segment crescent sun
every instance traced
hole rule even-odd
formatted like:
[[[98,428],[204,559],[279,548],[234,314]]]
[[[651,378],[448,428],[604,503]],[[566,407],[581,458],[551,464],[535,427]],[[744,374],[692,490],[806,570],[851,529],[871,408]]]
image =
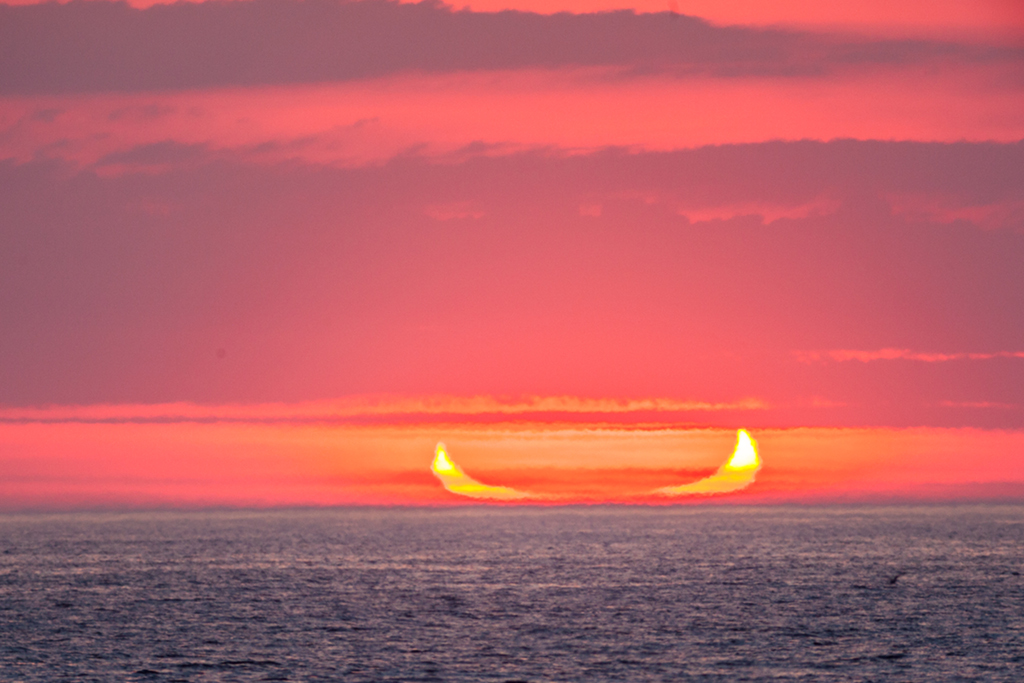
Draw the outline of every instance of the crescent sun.
[[[735,448],[731,455],[714,474],[691,483],[664,487],[650,491],[649,495],[669,497],[726,493],[740,490],[752,484],[762,465],[756,442],[745,429],[738,429]],[[508,487],[484,484],[467,475],[451,458],[444,443],[437,443],[431,470],[449,492],[470,498],[501,501],[518,500],[539,500],[550,501],[560,499],[558,495],[533,494]]]

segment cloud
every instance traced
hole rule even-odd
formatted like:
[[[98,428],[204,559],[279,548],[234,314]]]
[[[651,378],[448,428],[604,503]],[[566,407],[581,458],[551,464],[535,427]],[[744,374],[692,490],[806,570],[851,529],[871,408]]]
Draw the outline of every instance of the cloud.
[[[946,66],[863,76],[837,76],[824,79],[694,78],[683,81],[655,73],[620,79],[604,67],[409,74],[340,83],[135,93],[19,96],[0,99],[0,158],[21,162],[49,158],[67,160],[83,166],[105,164],[107,174],[143,166],[134,156],[175,145],[262,163],[301,162],[348,167],[382,163],[399,156],[430,156],[446,162],[484,153],[494,156],[540,149],[559,154],[587,153],[617,147],[637,151],[662,151],[740,143],[836,139],[1005,142],[996,149],[972,148],[994,166],[973,165],[971,174],[959,173],[960,190],[936,196],[933,188],[913,188],[887,167],[865,167],[879,159],[870,147],[847,147],[852,155],[845,160],[858,183],[890,181],[887,200],[900,215],[920,213],[907,198],[924,197],[925,218],[933,214],[930,205],[947,214],[972,219],[983,206],[986,224],[1020,217],[1019,208],[1004,211],[990,198],[962,205],[960,195],[990,181],[1001,187],[995,168],[1020,177],[1010,163],[1024,134],[1024,94],[1007,83],[1017,77],[995,68]],[[831,200],[818,192],[797,202],[764,202],[763,210],[787,216],[809,203]],[[762,157],[779,154],[797,164],[805,163],[804,147],[766,147]],[[904,157],[931,156],[942,166],[950,154],[937,147],[905,148]],[[680,205],[684,211],[727,208],[738,198],[708,197],[701,205]],[[786,173],[802,175],[808,188],[822,183],[798,166]],[[39,111],[59,112],[41,118]]]
[[[894,3],[883,0],[866,0],[853,6],[842,3],[807,3],[800,0],[760,2],[709,0],[688,0],[685,6],[688,14],[701,17],[716,25],[735,25],[776,27],[783,26],[854,31],[873,35],[904,36],[957,37],[970,40],[1015,39],[1024,31],[1024,14],[1013,0],[904,0]],[[659,0],[455,0],[444,4],[457,9],[467,9],[477,12],[497,12],[512,10],[542,14],[611,12],[631,9],[639,13],[679,13],[678,2]],[[130,7],[145,8],[177,1],[202,2],[209,0],[125,0]],[[54,0],[4,0],[0,4],[31,5]]]
[[[884,0],[866,0],[856,3],[808,3],[801,0],[776,0],[757,2],[738,0],[688,0],[684,3],[661,0],[456,0],[450,3],[456,7],[467,7],[477,11],[494,11],[514,9],[544,13],[609,11],[629,7],[641,12],[664,12],[667,7],[676,12],[680,5],[690,14],[697,15],[717,25],[808,26],[833,30],[854,30],[879,35],[920,35],[942,36],[957,35],[973,39],[999,37],[1012,40],[1024,31],[1024,13],[1014,0],[902,0],[895,2]]]
[[[484,217],[484,212],[473,208],[471,202],[454,202],[445,204],[428,206],[423,210],[427,215],[439,221],[446,221],[456,219],[478,219]]]
[[[802,219],[811,216],[830,215],[840,208],[840,202],[823,197],[811,201],[794,205],[787,205],[756,203],[710,206],[691,208],[679,207],[679,214],[686,217],[691,223],[699,223],[711,221],[725,221],[740,217],[756,216],[768,225],[780,219]]]
[[[874,350],[837,349],[825,351],[798,351],[793,353],[801,362],[810,363],[826,360],[841,362],[854,360],[864,363],[882,360],[906,360],[929,363],[939,363],[962,360],[990,360],[1000,358],[1017,358],[1024,359],[1024,352],[1003,351],[988,353],[932,353],[915,351],[908,349],[886,348]]]
[[[944,401],[940,403],[945,407],[960,408],[992,409],[1007,410],[1013,410],[1020,409],[1021,405],[1002,403],[986,401],[964,402]]]
[[[611,66],[643,71],[668,70],[682,75],[707,74],[727,77],[820,75],[855,68],[945,62],[1020,62],[1019,49],[907,40],[873,41],[779,30],[712,26],[700,19],[668,13],[638,14],[628,11],[576,15],[556,14],[455,12],[437,3],[402,4],[373,0],[359,2],[258,0],[247,2],[176,3],[139,10],[122,3],[76,2],[15,7],[0,5],[0,94],[159,90],[320,82],[370,78],[408,71],[439,73],[471,70]]]
[[[676,420],[680,414],[731,411],[763,411],[769,407],[761,401],[748,399],[731,403],[715,403],[664,398],[629,399],[547,396],[508,398],[488,396],[417,396],[368,395],[296,403],[228,404],[214,405],[185,402],[149,404],[103,404],[33,407],[0,407],[0,423],[156,424],[198,423],[277,424],[401,424],[466,423],[503,421],[532,422],[575,422],[595,424],[633,423],[635,415],[653,423]]]
[[[894,214],[906,216],[910,219],[942,223],[951,223],[957,221],[969,222],[980,227],[996,229],[1009,225],[1019,228],[1024,228],[1024,201],[1015,201],[1005,202],[963,201],[961,198],[937,195],[893,195],[889,198]]]

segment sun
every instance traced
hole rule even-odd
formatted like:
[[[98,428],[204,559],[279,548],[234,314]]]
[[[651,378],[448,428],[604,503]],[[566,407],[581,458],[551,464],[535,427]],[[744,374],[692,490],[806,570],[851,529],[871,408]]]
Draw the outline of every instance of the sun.
[[[703,495],[729,493],[743,489],[752,484],[762,464],[755,441],[745,429],[739,429],[734,450],[728,460],[712,475],[688,484],[664,487],[651,491],[650,495],[672,497],[699,494]],[[451,460],[443,443],[437,443],[431,469],[448,491],[472,498],[498,500],[528,499],[538,501],[564,501],[569,497],[565,494],[550,494],[540,495],[520,491],[507,487],[484,484],[468,476]]]

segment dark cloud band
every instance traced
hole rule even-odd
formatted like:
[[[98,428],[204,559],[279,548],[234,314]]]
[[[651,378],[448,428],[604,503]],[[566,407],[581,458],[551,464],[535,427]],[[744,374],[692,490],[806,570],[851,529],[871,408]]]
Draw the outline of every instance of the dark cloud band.
[[[135,10],[124,3],[78,1],[16,7],[0,5],[0,94],[25,94],[168,89],[320,82],[357,79],[413,71],[431,72],[583,66],[621,66],[625,74],[656,71],[729,77],[817,75],[856,66],[956,61],[1020,61],[1020,50],[918,41],[871,41],[778,30],[712,26],[700,19],[668,13],[641,14],[625,11],[578,15],[568,14],[542,15],[520,12],[480,13],[456,11],[438,3],[402,4],[377,0],[342,2],[331,0],[180,3]]]

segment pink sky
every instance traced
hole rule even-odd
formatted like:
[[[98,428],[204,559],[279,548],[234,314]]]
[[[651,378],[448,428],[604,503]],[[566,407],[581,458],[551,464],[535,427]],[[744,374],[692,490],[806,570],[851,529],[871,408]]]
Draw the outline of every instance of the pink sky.
[[[668,477],[674,486],[722,463],[736,428],[747,427],[761,444],[765,467],[739,500],[1019,498],[1024,478],[1024,67],[1019,2],[893,2],[835,6],[804,2],[636,3],[615,14],[605,2],[470,3],[464,12],[432,4],[276,0],[148,6],[93,2],[0,5],[0,498],[0,508],[453,502],[427,470],[436,441],[446,441],[460,466],[489,483],[566,489],[581,500],[629,500],[631,487]]]

